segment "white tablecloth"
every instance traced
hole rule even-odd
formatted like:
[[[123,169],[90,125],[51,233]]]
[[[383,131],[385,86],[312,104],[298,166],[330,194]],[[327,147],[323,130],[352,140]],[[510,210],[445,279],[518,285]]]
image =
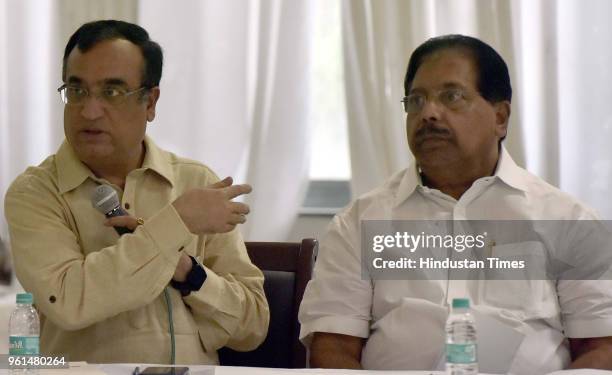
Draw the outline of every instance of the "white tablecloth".
[[[340,375],[443,375],[443,372],[425,371],[390,371],[342,370],[320,369],[280,369],[224,366],[189,366],[190,370],[189,375],[299,375],[312,374],[319,375],[323,374]],[[98,365],[97,368],[107,375],[131,375],[137,364],[114,364],[112,365]],[[148,366],[156,366],[154,365],[138,365],[141,370]]]
[[[319,375],[323,374],[338,375],[444,375],[444,372],[432,371],[384,371],[362,370],[354,370],[312,369],[280,369],[222,366],[190,366],[190,371],[189,375],[303,375],[310,374]],[[117,365],[98,365],[98,369],[102,370],[103,374],[110,375],[131,375],[136,365],[123,364]],[[583,369],[585,370],[572,370],[558,371],[548,375],[612,375],[612,371],[606,371]],[[146,365],[144,367],[140,366],[142,370]]]
[[[323,374],[338,375],[443,375],[446,373],[435,371],[384,371],[362,370],[354,370],[312,369],[280,369],[222,366],[190,366],[190,371],[189,375],[303,375],[310,374],[319,375]],[[117,365],[98,365],[98,367],[105,375],[131,375],[136,365],[121,364]],[[547,375],[612,375],[612,371],[607,371],[583,369],[584,370],[568,370],[555,372]]]
[[[443,375],[443,372],[417,371],[373,371],[341,370],[305,369],[279,369],[240,367],[217,366],[189,366],[190,370],[189,375],[301,375],[310,374],[319,375],[323,374],[340,375]],[[145,367],[154,365],[120,364],[104,365],[88,365],[81,363],[69,369],[47,370],[39,370],[39,375],[132,375],[135,368],[137,365],[142,371]],[[8,374],[8,370],[0,370],[1,375]]]
[[[430,371],[384,371],[362,370],[342,370],[320,369],[278,369],[243,367],[217,366],[189,366],[190,370],[189,375],[305,375],[309,374],[318,375],[324,374],[337,375],[444,375],[444,372]],[[44,370],[40,370],[39,375],[132,375],[137,365],[141,370],[148,366],[155,366],[157,365],[134,364],[118,364],[90,365],[83,362],[79,363],[71,363],[70,369]],[[607,371],[583,369],[584,370],[568,370],[555,372],[547,375],[612,375],[612,371]],[[8,370],[0,370],[0,375],[8,374]]]

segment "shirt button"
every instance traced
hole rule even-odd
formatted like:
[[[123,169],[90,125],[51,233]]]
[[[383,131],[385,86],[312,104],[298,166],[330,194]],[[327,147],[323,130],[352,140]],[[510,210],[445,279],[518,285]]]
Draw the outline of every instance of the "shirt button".
[[[184,246],[181,246],[178,250],[178,252],[182,251],[184,248]]]
[[[130,204],[126,202],[124,206],[125,206],[125,209],[129,209],[130,208]]]
[[[55,303],[56,301],[56,297],[53,295],[52,294],[49,298],[50,303]]]

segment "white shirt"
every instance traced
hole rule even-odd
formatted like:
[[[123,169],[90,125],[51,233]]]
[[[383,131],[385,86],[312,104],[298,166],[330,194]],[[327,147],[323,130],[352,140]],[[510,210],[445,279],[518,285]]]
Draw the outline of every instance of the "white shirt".
[[[612,282],[608,280],[577,280],[567,281],[531,280],[388,280],[361,279],[360,222],[366,219],[443,220],[594,220],[598,215],[578,201],[517,166],[503,147],[495,176],[480,178],[457,200],[439,191],[422,185],[416,165],[394,175],[383,185],[359,198],[333,219],[322,241],[312,280],[308,285],[300,308],[301,340],[308,346],[313,332],[328,332],[368,338],[362,352],[362,364],[365,369],[391,369],[430,370],[435,368],[444,350],[444,326],[450,302],[456,297],[469,297],[475,310],[525,335],[512,362],[510,373],[544,373],[566,367],[570,360],[567,337],[576,338],[612,336]]]

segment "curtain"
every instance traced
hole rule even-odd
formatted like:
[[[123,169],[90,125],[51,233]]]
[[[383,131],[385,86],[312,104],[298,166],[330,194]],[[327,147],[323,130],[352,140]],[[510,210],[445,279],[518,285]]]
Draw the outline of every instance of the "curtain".
[[[558,2],[558,8],[556,26],[558,37],[554,39],[558,53],[557,58],[547,63],[557,64],[558,89],[559,149],[563,151],[558,154],[560,185],[563,189],[594,207],[607,219],[612,219],[612,200],[610,196],[612,181],[612,149],[609,144],[612,139],[612,114],[610,103],[612,96],[612,48],[612,26],[609,21],[609,16],[612,12],[612,2],[601,0],[583,2],[579,1],[568,1]]]

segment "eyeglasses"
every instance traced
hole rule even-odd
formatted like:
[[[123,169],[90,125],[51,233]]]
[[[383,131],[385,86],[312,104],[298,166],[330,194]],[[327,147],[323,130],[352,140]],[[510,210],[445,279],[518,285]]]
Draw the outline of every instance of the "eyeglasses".
[[[92,91],[82,87],[65,84],[56,89],[60,94],[63,103],[69,105],[83,105],[86,99],[91,95],[93,95],[104,103],[112,107],[121,105],[129,96],[147,89],[146,87],[141,87],[137,89],[130,91],[120,87],[113,86],[105,87],[96,92]]]
[[[434,100],[451,110],[455,111],[465,109],[470,103],[473,96],[468,94],[463,88],[451,88],[439,91],[433,95]],[[420,93],[413,93],[403,98],[402,101],[404,109],[407,114],[416,114],[422,110],[428,100],[432,100],[426,94]]]

